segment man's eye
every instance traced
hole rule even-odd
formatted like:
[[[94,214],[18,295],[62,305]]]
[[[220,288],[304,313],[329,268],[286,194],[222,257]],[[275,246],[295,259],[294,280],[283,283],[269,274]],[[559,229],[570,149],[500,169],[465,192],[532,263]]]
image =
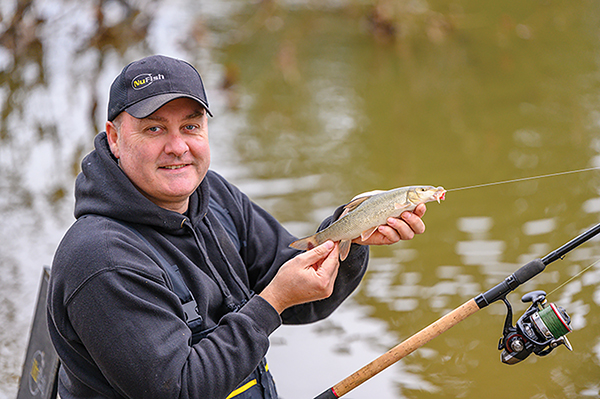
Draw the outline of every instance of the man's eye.
[[[187,131],[193,131],[198,128],[197,127],[197,126],[192,124],[188,124],[190,125],[187,125],[183,128]]]
[[[160,128],[156,126],[152,126],[147,129],[150,133],[151,132],[155,133],[160,131]]]

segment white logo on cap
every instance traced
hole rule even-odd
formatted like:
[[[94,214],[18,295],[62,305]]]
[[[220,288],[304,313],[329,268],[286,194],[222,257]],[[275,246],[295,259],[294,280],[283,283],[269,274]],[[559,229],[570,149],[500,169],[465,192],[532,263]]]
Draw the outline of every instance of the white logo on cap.
[[[135,90],[140,90],[145,88],[152,84],[155,81],[161,80],[165,79],[164,75],[160,74],[153,76],[149,73],[144,73],[146,74],[141,74],[135,77],[132,81],[132,88]]]

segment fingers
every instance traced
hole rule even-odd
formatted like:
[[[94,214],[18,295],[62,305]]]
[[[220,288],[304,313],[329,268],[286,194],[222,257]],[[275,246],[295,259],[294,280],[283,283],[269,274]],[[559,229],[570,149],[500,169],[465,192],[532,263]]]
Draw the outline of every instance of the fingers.
[[[421,218],[423,217],[426,211],[426,205],[424,203],[417,205],[417,206],[413,212],[416,215]]]
[[[296,259],[297,259],[310,263],[308,264],[313,264],[323,259],[334,249],[335,245],[330,239],[322,244],[316,247],[297,256]]]
[[[420,234],[424,233],[425,229],[425,225],[421,218],[421,216],[415,213],[411,212],[404,212],[401,216],[402,220],[407,224],[410,229],[415,234]]]
[[[317,273],[320,273],[328,279],[331,286],[331,291],[333,288],[333,284],[337,275],[339,264],[339,244],[329,241],[333,247],[321,264],[317,267]],[[331,292],[327,295],[327,296],[331,295]]]
[[[332,293],[339,265],[339,246],[330,240],[320,245],[295,257],[284,264],[270,283],[259,295],[266,300],[280,313],[285,309],[294,305],[322,299],[329,297]]]
[[[387,225],[379,226],[379,232],[386,237],[386,238],[390,243],[394,243],[400,240],[410,240],[417,234],[422,234],[425,230],[425,225],[421,218],[426,213],[426,208],[424,204],[420,204],[413,212],[403,212],[399,218],[389,218],[387,221]]]
[[[332,249],[325,258],[318,262],[310,265],[308,267],[313,269],[314,277],[314,292],[316,296],[311,299],[313,300],[328,298],[333,293],[335,281],[336,279],[339,267],[339,245],[332,243],[333,247]]]
[[[306,267],[312,267],[316,272],[317,276],[323,279],[324,285],[328,284],[328,280],[335,280],[339,263],[339,245],[329,240],[328,241],[316,247],[312,250],[307,252],[307,256],[302,260],[306,262]],[[314,251],[311,257],[310,251]],[[306,254],[301,254],[301,256]]]

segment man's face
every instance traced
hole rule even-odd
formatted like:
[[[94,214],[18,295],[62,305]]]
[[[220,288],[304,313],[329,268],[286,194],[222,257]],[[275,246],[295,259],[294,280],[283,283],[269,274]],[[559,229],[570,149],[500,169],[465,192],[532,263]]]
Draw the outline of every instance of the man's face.
[[[168,103],[146,118],[138,119],[124,112],[120,116],[120,128],[108,121],[106,127],[109,145],[121,168],[139,191],[158,206],[181,213],[187,210],[189,197],[206,175],[210,162],[210,151],[209,147],[206,110],[197,102],[188,98],[179,98]]]

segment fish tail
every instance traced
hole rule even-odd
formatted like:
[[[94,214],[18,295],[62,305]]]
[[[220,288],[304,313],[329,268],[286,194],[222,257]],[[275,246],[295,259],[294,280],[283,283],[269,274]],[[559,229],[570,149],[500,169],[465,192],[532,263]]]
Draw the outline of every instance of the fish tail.
[[[309,236],[295,241],[290,244],[289,247],[300,250],[310,250],[319,245],[319,244],[316,238],[316,233],[315,235]]]

